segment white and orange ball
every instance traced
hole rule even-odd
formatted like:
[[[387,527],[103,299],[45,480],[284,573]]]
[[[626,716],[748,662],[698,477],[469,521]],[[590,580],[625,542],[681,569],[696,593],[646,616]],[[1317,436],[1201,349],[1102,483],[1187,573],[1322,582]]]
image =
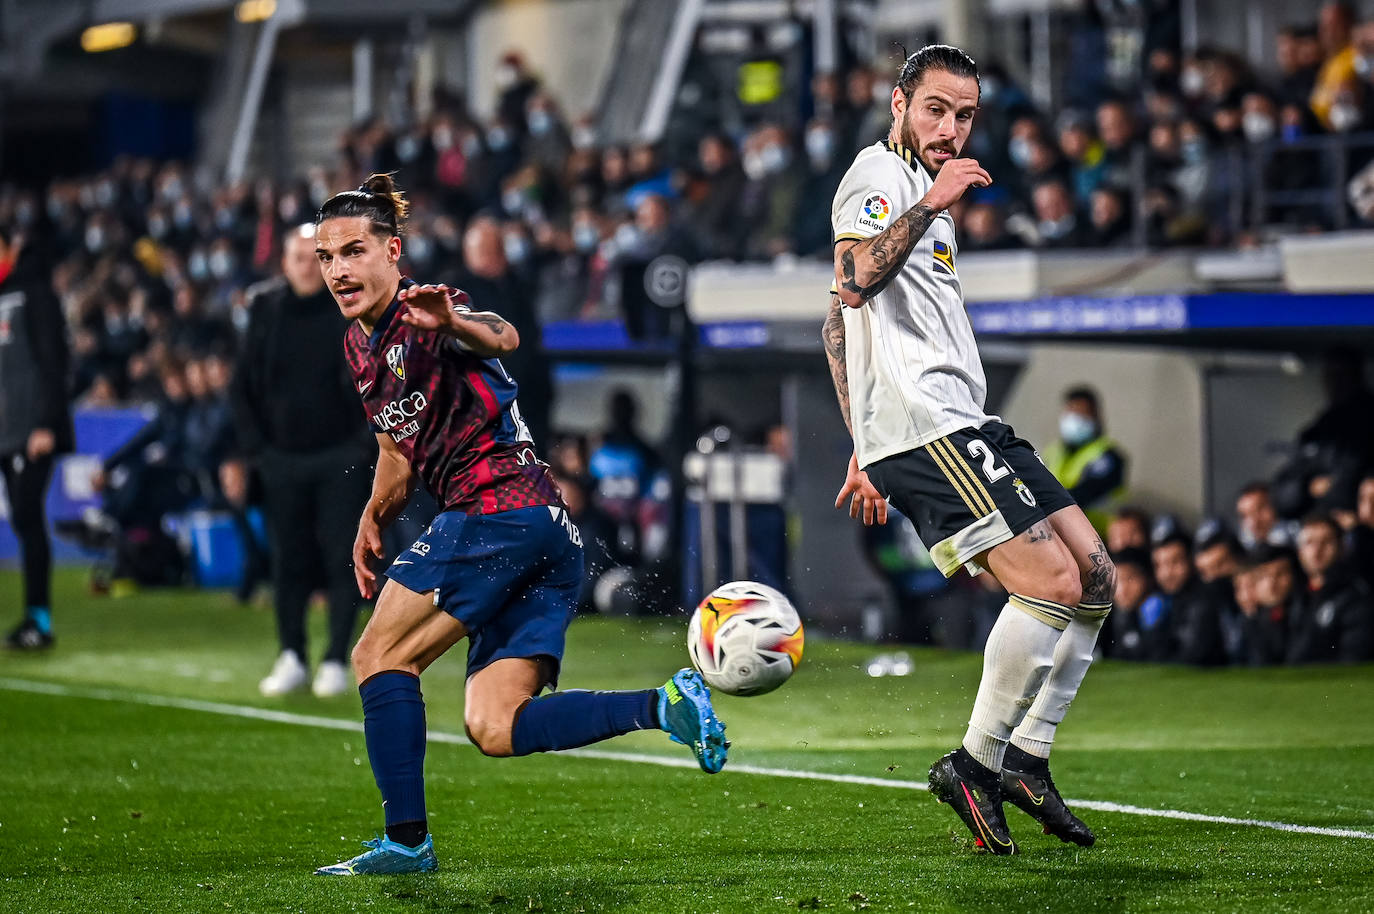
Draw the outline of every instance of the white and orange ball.
[[[760,695],[774,690],[787,680],[801,661],[804,641],[803,627],[798,613],[786,596],[774,588],[751,581],[739,581],[722,585],[706,597],[696,609],[689,624],[688,649],[692,663],[712,688],[731,695],[746,696]]]

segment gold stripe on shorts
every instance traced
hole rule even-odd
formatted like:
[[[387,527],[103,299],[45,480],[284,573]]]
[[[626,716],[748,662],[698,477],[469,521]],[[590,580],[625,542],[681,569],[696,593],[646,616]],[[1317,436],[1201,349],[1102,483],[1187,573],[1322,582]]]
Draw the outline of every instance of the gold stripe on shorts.
[[[946,438],[941,440],[966,471],[969,478],[988,506],[989,513],[996,508],[995,503],[985,487],[979,472],[967,461],[969,460]]]
[[[935,446],[939,444],[938,440],[926,445],[927,452],[959,495],[974,518],[984,517],[991,512],[983,510],[976,502],[971,492],[946,462],[947,458]]]
[[[930,447],[942,454],[945,464],[962,479],[972,501],[979,506],[974,512],[975,516],[986,516],[996,510],[996,506],[973,474],[974,472],[965,461],[960,460],[959,455],[947,439],[942,438],[932,442]]]

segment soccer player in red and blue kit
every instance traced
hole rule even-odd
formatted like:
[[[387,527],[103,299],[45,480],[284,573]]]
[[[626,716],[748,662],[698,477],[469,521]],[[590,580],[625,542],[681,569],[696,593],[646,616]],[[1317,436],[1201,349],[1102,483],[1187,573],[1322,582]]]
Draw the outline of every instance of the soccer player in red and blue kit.
[[[418,676],[453,645],[468,638],[465,726],[475,746],[487,756],[513,756],[573,748],[636,730],[659,728],[690,747],[703,771],[717,773],[725,763],[728,745],[700,675],[684,668],[660,688],[625,692],[568,691],[539,694],[557,683],[566,629],[574,611],[583,571],[581,538],[545,465],[538,460],[516,404],[517,387],[498,359],[520,345],[515,329],[495,313],[473,311],[465,293],[403,279],[398,268],[406,203],[389,175],[373,175],[360,189],[335,195],[323,204],[316,221],[317,253],[326,282],[351,325],[345,337],[346,356],[381,448],[371,496],[361,518],[353,555],[360,591],[377,606],[352,655],[364,712],[367,751],[385,810],[385,836],[365,843],[366,853],[317,871],[321,876],[430,872],[438,866],[427,824],[423,777],[427,730]],[[381,529],[403,509],[417,475],[444,508],[425,534],[390,566],[381,590],[370,561],[382,558]]]

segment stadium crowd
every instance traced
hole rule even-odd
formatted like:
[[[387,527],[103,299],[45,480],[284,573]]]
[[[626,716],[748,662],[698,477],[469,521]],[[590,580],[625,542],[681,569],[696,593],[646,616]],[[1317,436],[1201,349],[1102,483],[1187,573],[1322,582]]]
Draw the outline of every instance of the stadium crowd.
[[[481,122],[458,98],[442,97],[433,116],[401,125],[370,118],[342,135],[333,167],[317,167],[294,181],[204,187],[182,163],[126,159],[95,175],[55,181],[42,190],[0,187],[0,220],[40,243],[50,257],[75,347],[75,395],[85,404],[159,396],[171,355],[184,362],[229,351],[247,323],[248,289],[276,272],[281,239],[333,192],[353,187],[370,172],[394,171],[414,201],[404,252],[410,274],[454,282],[484,271],[505,296],[529,309],[525,322],[623,316],[637,326],[651,307],[624,278],[665,252],[688,260],[829,256],[829,201],[855,150],[886,132],[889,82],[870,66],[815,77],[803,119],[768,108],[731,126],[701,122],[679,144],[603,144],[589,115],[571,121],[516,53],[502,63],[502,90],[493,119]],[[1231,205],[1254,174],[1245,164],[1260,148],[1273,152],[1261,182],[1272,192],[1317,187],[1326,176],[1321,155],[1282,148],[1305,137],[1374,131],[1374,20],[1357,23],[1345,3],[1326,3],[1312,25],[1287,27],[1279,33],[1272,70],[1260,73],[1237,54],[1209,48],[1182,55],[1163,47],[1151,48],[1131,92],[1069,93],[1070,108],[1040,111],[997,63],[985,65],[979,121],[968,150],[997,180],[956,206],[961,250],[1234,244],[1249,241],[1248,208]],[[1304,228],[1330,228],[1330,207],[1282,205],[1266,216]],[[485,256],[465,247],[466,231],[480,214],[500,243]]]
[[[0,187],[0,216],[49,267],[70,333],[75,405],[156,404],[157,418],[137,440],[110,459],[98,479],[111,513],[127,528],[189,505],[226,506],[221,467],[236,451],[229,395],[234,355],[249,324],[255,288],[278,274],[283,242],[333,192],[354,187],[368,173],[394,171],[414,206],[403,241],[408,274],[485,291],[477,298],[526,329],[554,321],[623,317],[634,328],[655,308],[631,291],[630,272],[667,253],[688,261],[830,256],[830,199],[855,150],[887,130],[889,80],[870,66],[814,78],[805,117],[762,113],[735,125],[701,124],[691,144],[603,144],[591,117],[569,118],[518,53],[502,61],[494,118],[479,121],[458,98],[442,97],[431,117],[395,124],[373,117],[341,135],[334,162],[293,180],[206,186],[182,163],[123,158],[98,174],[55,180],[43,189]],[[1322,180],[1311,154],[1282,151],[1304,137],[1374,131],[1374,20],[1358,23],[1344,3],[1326,3],[1313,23],[1280,31],[1272,70],[1259,72],[1235,53],[1209,48],[1182,55],[1163,47],[1146,48],[1142,74],[1102,98],[1070,94],[1070,108],[1040,111],[998,64],[985,65],[979,125],[969,149],[998,180],[956,207],[962,249],[1244,244],[1251,236],[1233,201],[1253,173],[1239,164],[1265,150],[1264,183],[1275,189],[1301,189]],[[1374,531],[1374,481],[1367,480],[1333,513],[1300,522],[1310,506],[1293,500],[1263,535],[1242,524],[1235,539],[1206,524],[1194,539],[1175,525],[1162,532],[1134,513],[1117,519],[1137,533],[1112,545],[1124,580],[1108,649],[1113,655],[1198,662],[1247,662],[1369,656],[1369,539]],[[604,528],[602,566],[636,563],[661,541],[664,505],[660,459],[636,432],[622,401],[605,432],[589,441],[539,430],[589,523]],[[1296,630],[1326,616],[1329,604],[1338,617],[1366,620],[1330,651]],[[530,403],[553,399],[547,358],[530,346],[529,362],[515,370]],[[1302,228],[1329,228],[1330,211],[1301,205],[1267,214]],[[1337,542],[1325,550],[1302,545],[1308,534]]]

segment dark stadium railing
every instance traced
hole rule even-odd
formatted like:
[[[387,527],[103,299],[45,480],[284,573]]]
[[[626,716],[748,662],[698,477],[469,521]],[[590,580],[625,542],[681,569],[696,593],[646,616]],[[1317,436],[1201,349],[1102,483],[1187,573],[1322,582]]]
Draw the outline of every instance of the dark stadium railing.
[[[1351,134],[1330,134],[1285,141],[1280,139],[1270,140],[1237,153],[1246,159],[1247,222],[1251,230],[1275,223],[1274,211],[1287,208],[1321,214],[1323,226],[1337,230],[1355,227],[1360,220],[1348,202],[1348,185],[1352,176],[1374,159],[1374,131]],[[1320,157],[1320,165],[1314,172],[1321,177],[1317,183],[1291,187],[1271,188],[1276,170],[1286,167],[1283,159],[1293,156],[1296,160],[1309,153]]]

